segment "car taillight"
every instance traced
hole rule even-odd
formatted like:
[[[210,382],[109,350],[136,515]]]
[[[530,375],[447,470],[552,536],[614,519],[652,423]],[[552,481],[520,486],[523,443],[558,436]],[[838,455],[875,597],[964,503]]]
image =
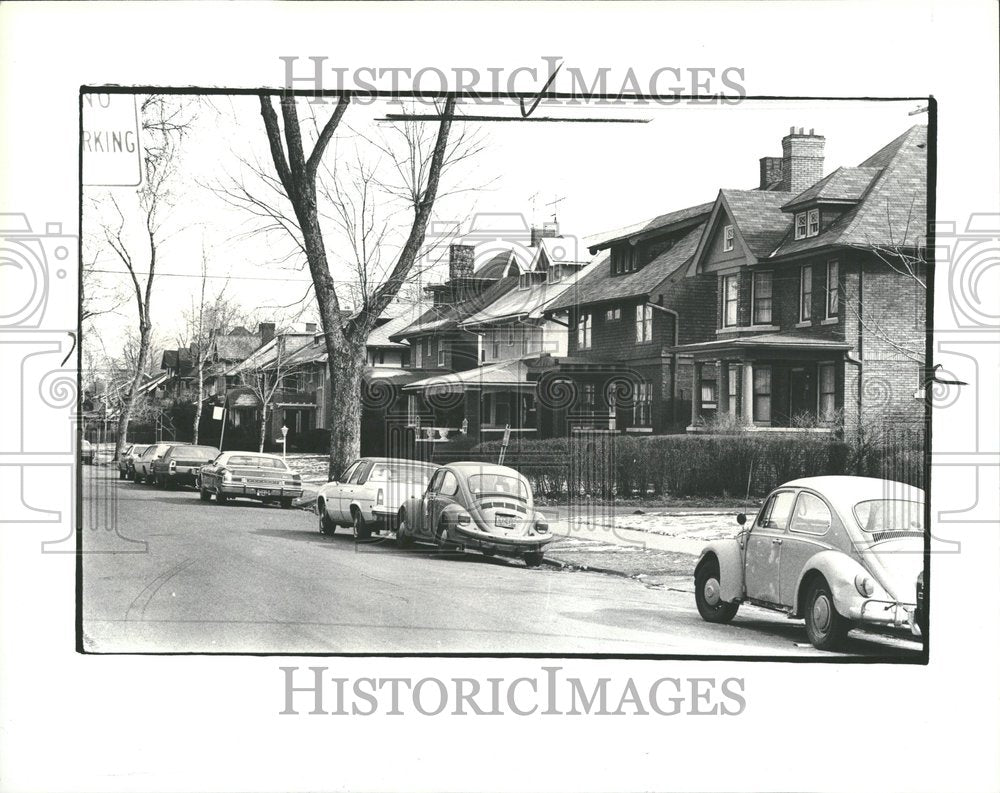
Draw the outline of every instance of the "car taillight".
[[[459,514],[457,517],[457,523],[462,525],[466,525],[471,523],[471,517],[467,514]]]
[[[543,522],[537,522],[535,526],[536,532],[541,534],[548,533],[549,527],[547,523]]]
[[[173,460],[171,460],[168,466],[169,470],[175,470],[176,468],[176,462]]]
[[[380,505],[384,504],[384,494],[381,488],[377,492],[376,501],[376,505]]]
[[[232,473],[227,469],[224,468],[219,471],[222,475],[222,480],[225,482],[232,482]]]
[[[867,576],[866,576],[860,574],[855,577],[855,584],[856,588],[861,595],[865,597],[871,597],[874,591],[874,586],[872,580]]]

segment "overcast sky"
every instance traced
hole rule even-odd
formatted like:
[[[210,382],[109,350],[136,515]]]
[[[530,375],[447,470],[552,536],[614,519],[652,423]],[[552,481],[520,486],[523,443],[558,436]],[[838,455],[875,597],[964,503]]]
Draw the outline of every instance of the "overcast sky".
[[[659,214],[714,199],[719,188],[753,188],[758,184],[759,157],[781,155],[781,139],[790,126],[812,128],[826,137],[825,174],[840,166],[856,165],[917,122],[926,124],[926,116],[910,116],[914,102],[860,102],[746,101],[738,105],[690,105],[632,108],[617,114],[650,121],[642,124],[479,123],[477,133],[484,137],[486,149],[445,177],[445,187],[487,187],[453,193],[436,207],[436,218],[468,224],[475,213],[522,213],[529,224],[552,220],[554,199],[561,232],[581,238],[651,218]],[[172,235],[160,252],[151,314],[158,341],[170,347],[198,289],[202,244],[208,252],[211,291],[228,282],[226,293],[262,318],[288,316],[281,306],[299,301],[308,291],[309,277],[301,258],[282,265],[278,263],[289,249],[287,240],[246,234],[257,222],[245,212],[228,206],[210,188],[241,172],[240,158],[270,163],[256,97],[213,97],[211,105],[199,106],[197,119],[184,141],[174,205],[164,221]],[[379,128],[374,118],[401,108],[382,101],[370,106],[350,106],[327,158],[352,157],[359,144],[351,129],[371,134]],[[134,299],[116,312],[96,319],[94,326],[109,353],[116,354],[127,326],[135,323]],[[351,277],[341,258],[347,253],[333,226],[323,228],[338,279]],[[546,107],[544,102],[534,115],[558,116],[600,115],[595,108]],[[84,238],[97,230],[88,200],[104,188],[86,188],[84,195]],[[125,286],[124,272],[109,251],[100,252],[99,265],[122,274],[105,276]],[[408,230],[409,215],[397,215],[399,236]],[[316,111],[321,122],[332,109],[332,103]],[[127,200],[127,188],[115,188],[117,194]],[[372,150],[361,143],[360,149],[367,157]],[[426,281],[441,280],[431,273]]]

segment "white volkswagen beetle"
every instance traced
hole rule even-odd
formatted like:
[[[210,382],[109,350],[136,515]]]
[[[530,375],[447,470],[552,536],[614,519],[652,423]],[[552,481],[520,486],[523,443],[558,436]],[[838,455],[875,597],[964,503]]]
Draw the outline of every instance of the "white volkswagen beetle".
[[[791,617],[804,617],[809,640],[820,650],[836,650],[852,626],[908,627],[914,635],[921,635],[926,617],[917,611],[919,581],[924,562],[924,491],[890,480],[843,476],[824,476],[793,480],[771,492],[752,524],[732,539],[710,542],[703,550],[695,570],[695,598],[700,615],[708,622],[730,622],[743,602],[787,612]],[[747,516],[739,515],[736,520],[743,526]]]

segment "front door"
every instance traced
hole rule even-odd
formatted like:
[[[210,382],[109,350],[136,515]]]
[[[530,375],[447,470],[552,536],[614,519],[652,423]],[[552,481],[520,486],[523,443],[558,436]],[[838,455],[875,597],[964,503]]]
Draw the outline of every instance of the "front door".
[[[812,368],[792,368],[789,378],[789,425],[794,426],[803,422],[810,425],[815,423],[817,401],[815,383],[815,374]]]
[[[746,542],[745,572],[746,594],[749,599],[776,604],[780,603],[780,565],[782,545],[787,535],[788,520],[795,497],[794,491],[780,491],[771,496],[760,512]]]
[[[795,607],[798,583],[803,571],[814,555],[831,547],[829,540],[832,524],[832,511],[823,499],[813,493],[802,491],[798,495],[789,525],[788,534],[782,546],[780,562],[780,584],[779,591],[781,603],[786,606]]]

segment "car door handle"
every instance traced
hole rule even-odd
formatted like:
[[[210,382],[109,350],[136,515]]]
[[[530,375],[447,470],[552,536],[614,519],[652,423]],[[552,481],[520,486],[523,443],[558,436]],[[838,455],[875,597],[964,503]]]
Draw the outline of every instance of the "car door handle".
[[[777,538],[772,540],[773,545],[778,545],[780,546],[782,544],[783,540]]]

